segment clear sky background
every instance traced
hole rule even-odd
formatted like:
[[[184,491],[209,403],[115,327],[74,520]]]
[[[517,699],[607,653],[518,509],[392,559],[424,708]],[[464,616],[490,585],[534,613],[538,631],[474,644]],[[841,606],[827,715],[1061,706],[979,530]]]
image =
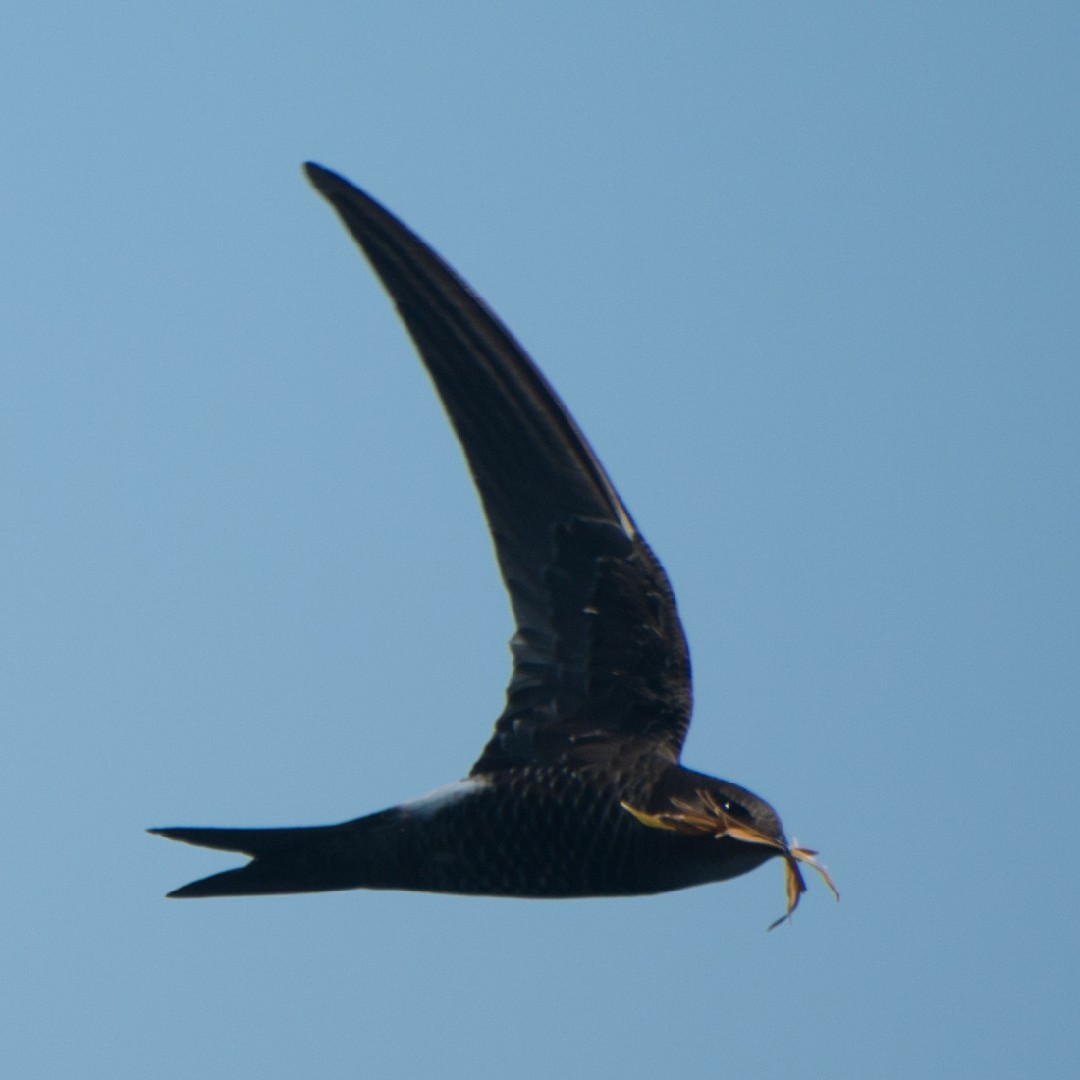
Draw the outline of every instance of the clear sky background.
[[[10,1078],[347,1078],[964,1077],[1073,1076],[1080,1049],[1076,931],[1080,665],[1078,10],[1074,3],[449,3],[9,4],[0,18],[0,615],[2,630],[0,1061]],[[685,763],[746,785],[775,804],[798,841],[820,849],[844,896],[838,905],[815,878],[791,926],[764,932],[784,906],[779,862],[734,882],[656,898],[547,903],[362,892],[230,901],[166,902],[165,891],[237,861],[144,835],[147,825],[319,825],[377,810],[464,775],[489,735],[509,672],[509,611],[465,464],[391,304],[329,209],[300,177],[307,157],[340,171],[377,196],[444,254],[507,321],[564,396],[672,577],[694,654],[697,702]]]

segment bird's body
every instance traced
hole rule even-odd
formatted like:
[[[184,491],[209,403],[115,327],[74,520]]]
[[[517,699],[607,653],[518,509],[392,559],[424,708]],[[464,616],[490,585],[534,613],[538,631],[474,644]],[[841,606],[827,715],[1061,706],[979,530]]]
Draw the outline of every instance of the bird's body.
[[[169,829],[164,835],[210,847],[242,851],[254,857],[247,866],[198,881],[172,894],[187,897],[365,888],[544,898],[631,895],[668,891],[725,879],[751,870],[776,853],[773,849],[732,839],[711,840],[645,827],[621,805],[644,805],[673,783],[688,790],[718,782],[674,765],[665,777],[614,777],[608,773],[538,765],[459,781],[405,804],[335,826],[287,829]]]
[[[796,863],[813,863],[812,853],[788,844],[778,816],[766,802],[737,785],[688,770],[678,763],[691,712],[690,659],[668,579],[576,425],[543,376],[501,323],[435,253],[370,197],[319,166],[308,165],[308,176],[338,212],[391,294],[446,408],[478,487],[514,612],[513,669],[505,709],[468,778],[400,806],[335,826],[274,829],[169,828],[154,831],[174,839],[251,855],[248,865],[203,879],[169,895],[189,897],[370,888],[549,898],[654,893],[732,878],[780,855],[787,866],[789,913],[804,888]]]

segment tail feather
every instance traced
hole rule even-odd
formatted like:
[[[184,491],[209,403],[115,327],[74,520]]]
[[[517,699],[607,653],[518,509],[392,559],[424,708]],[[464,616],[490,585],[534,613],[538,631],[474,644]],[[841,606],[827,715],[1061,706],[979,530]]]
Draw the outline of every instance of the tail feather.
[[[151,834],[205,848],[243,853],[253,858],[265,855],[287,844],[287,834],[320,831],[320,829],[272,829],[193,827],[166,827],[146,830]]]
[[[373,869],[378,878],[378,849],[371,850],[365,840],[374,839],[371,830],[355,821],[344,825],[271,829],[247,829],[180,827],[149,829],[150,833],[201,847],[243,853],[252,859],[247,865],[208,876],[168,893],[169,898],[190,898],[330,891],[364,887],[380,887],[380,882],[371,880]]]

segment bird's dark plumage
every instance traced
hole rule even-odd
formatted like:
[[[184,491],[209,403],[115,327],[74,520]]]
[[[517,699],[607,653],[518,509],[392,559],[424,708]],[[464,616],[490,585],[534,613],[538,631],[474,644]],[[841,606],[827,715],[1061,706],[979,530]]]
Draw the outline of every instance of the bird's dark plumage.
[[[460,441],[482,501],[515,617],[513,670],[504,711],[468,778],[410,803],[335,826],[277,829],[174,828],[151,830],[169,838],[250,855],[248,865],[195,882],[169,895],[187,897],[375,888],[536,897],[624,895],[660,892],[735,877],[779,854],[788,869],[789,913],[804,888],[796,862],[814,865],[811,852],[789,846],[773,808],[741,787],[684,769],[678,761],[692,712],[689,656],[670,584],[584,437],[539,370],[498,319],[435,253],[375,201],[336,175],[312,163],[305,167],[312,183],[329,200],[385,284],[425,364]]]

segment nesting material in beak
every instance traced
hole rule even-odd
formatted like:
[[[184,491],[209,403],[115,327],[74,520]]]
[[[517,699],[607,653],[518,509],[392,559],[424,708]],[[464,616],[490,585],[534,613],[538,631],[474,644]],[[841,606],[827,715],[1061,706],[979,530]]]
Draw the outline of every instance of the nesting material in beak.
[[[724,809],[708,791],[697,792],[698,803],[694,803],[678,798],[671,798],[673,810],[650,814],[621,802],[621,806],[645,826],[689,835],[723,837],[773,848],[779,851],[784,859],[786,876],[787,912],[768,927],[769,931],[789,919],[806,888],[798,863],[804,863],[817,872],[839,901],[839,893],[827,870],[816,861],[817,851],[789,845],[784,838],[777,839],[739,821]]]

